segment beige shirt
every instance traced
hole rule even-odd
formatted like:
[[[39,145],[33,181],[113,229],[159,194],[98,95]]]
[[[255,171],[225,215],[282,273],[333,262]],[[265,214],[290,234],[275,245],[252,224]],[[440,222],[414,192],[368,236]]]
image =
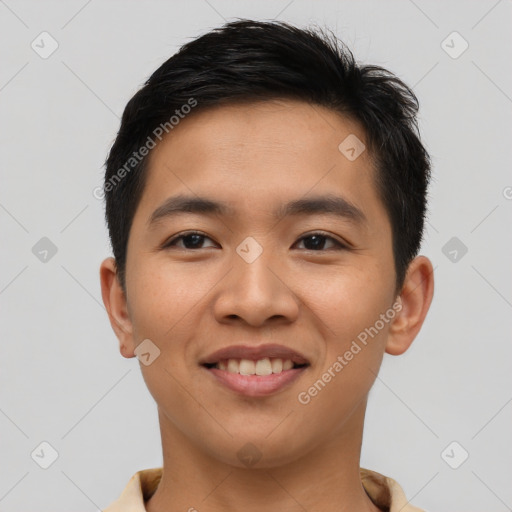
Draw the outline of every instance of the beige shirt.
[[[409,504],[401,487],[396,481],[391,478],[370,470],[360,468],[361,482],[372,502],[384,512],[426,512]],[[132,476],[119,498],[108,506],[103,512],[146,512],[145,504],[156,490],[162,475],[163,467],[140,470]]]

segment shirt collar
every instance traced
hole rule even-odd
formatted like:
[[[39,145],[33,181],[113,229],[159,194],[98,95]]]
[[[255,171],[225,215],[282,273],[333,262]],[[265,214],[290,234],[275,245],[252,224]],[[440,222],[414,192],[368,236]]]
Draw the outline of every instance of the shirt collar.
[[[425,512],[411,505],[406,498],[401,486],[393,479],[371,470],[360,468],[361,482],[366,492],[375,505],[379,507],[384,512]],[[103,512],[146,512],[145,503],[155,492],[162,476],[163,467],[139,470],[131,478],[118,499],[109,505]]]

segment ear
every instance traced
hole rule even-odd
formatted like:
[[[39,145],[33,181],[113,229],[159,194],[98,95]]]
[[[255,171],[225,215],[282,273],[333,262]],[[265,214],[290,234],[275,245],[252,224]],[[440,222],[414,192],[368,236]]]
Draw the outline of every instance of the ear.
[[[127,306],[126,296],[119,282],[116,261],[111,257],[104,260],[100,267],[100,277],[102,298],[108,314],[111,325],[119,341],[120,351],[123,357],[130,358],[135,357],[135,347],[133,337],[132,323],[130,317]]]
[[[399,355],[405,352],[412,343],[421,328],[430,306],[433,296],[434,285],[433,268],[429,259],[424,256],[418,256],[409,265],[404,284],[395,304],[394,309],[399,311],[390,325],[385,352],[394,355]]]

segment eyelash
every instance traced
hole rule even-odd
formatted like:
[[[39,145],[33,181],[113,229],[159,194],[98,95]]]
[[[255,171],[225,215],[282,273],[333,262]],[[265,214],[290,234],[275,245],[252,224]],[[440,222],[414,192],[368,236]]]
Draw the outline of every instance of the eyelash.
[[[320,231],[318,232],[314,232],[300,238],[298,241],[299,242],[314,236],[320,236],[324,238],[333,242],[336,246],[336,247],[329,249],[313,250],[315,249],[304,249],[311,252],[325,252],[331,250],[348,250],[349,247],[336,239]],[[211,240],[206,234],[199,231],[189,231],[176,236],[165,242],[162,248],[166,249],[170,248],[174,246],[176,242],[188,236],[193,235],[198,235]],[[189,251],[197,251],[201,249],[193,249],[181,248]]]

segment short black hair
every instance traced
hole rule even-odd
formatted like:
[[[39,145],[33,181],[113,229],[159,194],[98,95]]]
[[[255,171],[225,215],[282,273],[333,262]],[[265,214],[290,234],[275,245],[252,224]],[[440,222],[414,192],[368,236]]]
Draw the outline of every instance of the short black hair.
[[[394,74],[379,66],[357,64],[351,51],[331,31],[320,28],[299,28],[283,22],[238,19],[190,41],[158,68],[126,105],[119,130],[105,163],[106,169],[103,189],[106,202],[106,218],[119,280],[124,291],[127,245],[134,214],[141,198],[147,173],[148,149],[154,147],[164,131],[168,134],[185,114],[229,103],[278,99],[294,99],[328,108],[360,124],[366,133],[365,143],[374,163],[376,187],[390,219],[396,275],[396,294],[401,290],[409,263],[418,253],[422,241],[430,176],[430,158],[420,139],[417,121],[418,101],[413,91]]]

